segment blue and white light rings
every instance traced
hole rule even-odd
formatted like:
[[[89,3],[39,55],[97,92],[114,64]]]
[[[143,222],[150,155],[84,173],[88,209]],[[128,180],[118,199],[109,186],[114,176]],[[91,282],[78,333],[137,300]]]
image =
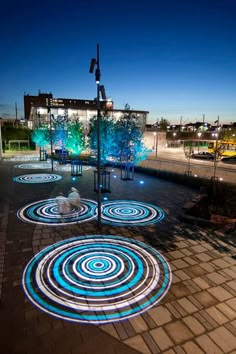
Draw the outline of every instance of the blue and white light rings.
[[[172,276],[170,266],[162,255],[153,248],[141,242],[117,236],[86,235],[59,242],[46,248],[40,252],[29,262],[24,271],[23,278],[23,287],[26,295],[33,304],[42,310],[56,317],[76,322],[99,324],[123,320],[143,313],[158,303],[167,293],[171,284]]]
[[[47,169],[51,168],[51,164],[49,163],[43,163],[37,162],[39,163],[33,163],[21,164],[15,165],[16,168],[27,169]]]
[[[62,179],[63,178],[59,175],[55,174],[41,173],[37,173],[39,174],[29,174],[17,176],[13,178],[14,181],[20,183],[45,183],[58,181]]]
[[[158,206],[138,201],[126,200],[118,200],[112,201],[102,203],[102,222],[120,226],[133,226],[131,225],[139,226],[157,223],[162,220],[165,216],[164,211]]]
[[[58,207],[56,199],[46,199],[29,204],[20,209],[17,213],[18,218],[26,222],[48,225],[56,225],[71,224],[80,223],[94,219],[97,215],[97,204],[95,201],[87,199],[81,199],[80,205],[77,207],[75,207],[70,211],[64,214],[62,218],[58,211]]]

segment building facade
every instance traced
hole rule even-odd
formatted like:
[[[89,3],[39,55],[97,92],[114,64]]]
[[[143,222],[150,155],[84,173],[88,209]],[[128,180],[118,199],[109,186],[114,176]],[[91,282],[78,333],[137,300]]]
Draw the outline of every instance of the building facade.
[[[25,119],[28,123],[29,128],[33,128],[41,123],[49,122],[50,115],[56,120],[78,120],[83,123],[85,130],[89,130],[89,123],[91,118],[97,115],[97,100],[87,100],[67,98],[54,98],[52,93],[43,93],[39,92],[37,96],[33,96],[28,94],[24,95],[24,105]],[[100,100],[100,107],[101,113],[107,111],[110,117],[114,118],[116,120],[120,119],[128,111],[124,109],[114,109],[113,101],[105,100]],[[137,123],[141,128],[144,133],[149,111],[128,110],[130,114],[136,117]]]

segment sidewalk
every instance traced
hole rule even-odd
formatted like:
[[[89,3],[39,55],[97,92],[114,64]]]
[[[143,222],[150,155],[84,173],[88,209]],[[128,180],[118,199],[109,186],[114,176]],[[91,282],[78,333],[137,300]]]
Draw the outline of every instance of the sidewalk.
[[[17,218],[16,213],[23,206],[35,201],[55,197],[60,190],[67,192],[72,185],[79,187],[82,198],[96,200],[97,196],[93,189],[93,169],[87,170],[74,183],[71,179],[70,173],[62,171],[53,171],[64,178],[59,182],[29,185],[12,182],[12,177],[17,175],[36,172],[36,170],[15,169],[16,162],[0,162],[1,201],[0,206],[1,243],[0,256],[0,281],[2,276],[0,315],[1,351],[5,354],[64,354],[91,353],[128,354],[141,353],[150,354],[163,353],[167,354],[236,353],[236,278],[235,235],[224,235],[213,230],[179,222],[178,216],[184,204],[192,198],[193,191],[177,185],[136,173],[133,181],[121,181],[118,170],[112,171],[111,193],[107,193],[108,200],[135,200],[157,205],[165,211],[166,216],[160,223],[143,226],[117,226],[104,224],[98,229],[96,220],[67,226],[55,226],[26,223]],[[29,302],[22,289],[22,276],[25,266],[36,253],[55,243],[75,236],[92,235],[97,234],[119,236],[143,242],[159,251],[169,263],[173,274],[172,284],[167,294],[158,305],[137,316],[121,321],[98,325],[72,322],[56,318],[42,311]]]

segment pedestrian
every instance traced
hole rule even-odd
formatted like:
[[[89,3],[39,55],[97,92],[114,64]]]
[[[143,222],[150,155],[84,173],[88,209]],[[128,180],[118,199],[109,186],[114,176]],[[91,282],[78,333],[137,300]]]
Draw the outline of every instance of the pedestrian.
[[[67,198],[64,196],[63,192],[60,192],[58,196],[55,198],[57,203],[58,208],[58,212],[60,215],[63,222],[64,220],[64,215],[70,211],[70,205]]]
[[[81,200],[79,192],[75,187],[71,187],[70,191],[68,195],[68,200],[69,204],[72,209],[75,207],[78,207],[80,203],[80,198]]]

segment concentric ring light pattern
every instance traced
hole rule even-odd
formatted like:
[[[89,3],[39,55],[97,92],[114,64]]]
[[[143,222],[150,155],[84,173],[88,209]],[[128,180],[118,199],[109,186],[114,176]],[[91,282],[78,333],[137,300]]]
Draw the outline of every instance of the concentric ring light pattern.
[[[102,222],[110,224],[120,226],[133,226],[131,225],[140,226],[144,226],[150,224],[156,223],[162,220],[165,216],[164,211],[158,206],[138,201],[126,200],[116,200],[102,203]]]
[[[18,218],[25,222],[35,223],[39,224],[50,225],[58,225],[79,223],[88,221],[96,218],[97,214],[97,204],[95,201],[87,199],[81,199],[80,205],[78,207],[74,207],[70,212],[63,214],[63,220],[58,212],[58,206],[55,198],[53,199],[48,199],[35,202],[27,205],[20,209],[17,213]]]
[[[21,164],[15,165],[16,168],[27,169],[47,169],[51,168],[51,164],[49,163],[42,163],[38,162],[40,163],[33,163]]]
[[[27,184],[27,183],[31,184],[36,183],[46,183],[58,181],[62,179],[63,178],[59,175],[55,174],[41,173],[37,173],[39,174],[29,174],[17,176],[13,178],[14,182],[23,183]]]
[[[86,235],[62,241],[44,249],[31,259],[24,271],[23,278],[23,287],[26,295],[33,304],[42,310],[56,317],[77,322],[100,324],[122,320],[135,316],[146,311],[159,302],[167,293],[171,283],[172,277],[169,265],[163,256],[153,248],[141,242],[119,236]]]

